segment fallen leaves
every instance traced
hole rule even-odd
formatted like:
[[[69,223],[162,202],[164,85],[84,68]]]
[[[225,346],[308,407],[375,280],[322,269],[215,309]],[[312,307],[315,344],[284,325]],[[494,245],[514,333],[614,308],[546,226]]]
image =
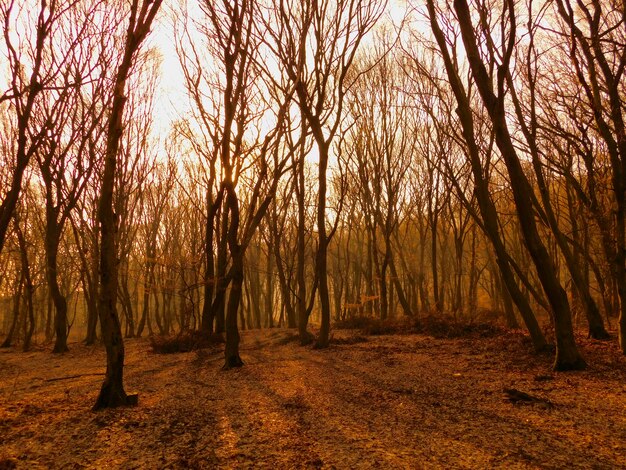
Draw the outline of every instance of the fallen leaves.
[[[331,347],[320,352],[298,345],[292,331],[245,331],[241,350],[246,366],[240,370],[220,371],[222,351],[214,348],[169,355],[151,355],[148,340],[127,341],[126,387],[140,394],[139,407],[90,413],[105,365],[104,351],[74,344],[71,353],[51,358],[48,352],[0,354],[0,370],[5,372],[0,387],[0,462],[8,468],[120,468],[447,468],[626,467],[625,360],[612,344],[580,341],[592,367],[586,372],[551,373],[551,357],[532,355],[522,335],[438,339],[417,335],[350,337],[350,333],[336,331]]]

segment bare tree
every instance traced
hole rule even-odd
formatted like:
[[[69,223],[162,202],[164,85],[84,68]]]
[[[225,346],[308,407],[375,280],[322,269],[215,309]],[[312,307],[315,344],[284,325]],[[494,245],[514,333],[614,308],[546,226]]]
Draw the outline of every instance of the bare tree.
[[[200,4],[205,18],[196,26],[203,32],[210,55],[222,75],[218,76],[204,71],[206,58],[197,52],[197,47],[191,44],[191,54],[179,51],[192,101],[202,120],[204,141],[193,139],[193,148],[209,147],[201,149],[201,154],[207,155],[209,164],[215,167],[209,171],[207,190],[207,223],[206,230],[207,270],[213,261],[213,218],[220,214],[221,222],[218,230],[217,282],[210,313],[203,316],[204,330],[211,333],[213,320],[225,307],[225,327],[226,333],[225,368],[237,367],[243,364],[239,355],[239,335],[237,323],[243,287],[245,251],[273,199],[280,176],[284,173],[289,158],[278,145],[284,132],[284,118],[291,91],[283,89],[270,89],[267,100],[258,99],[263,87],[259,36],[257,29],[258,6],[256,2],[241,2],[217,4],[207,2]],[[266,134],[259,122],[260,117],[274,120],[274,127]],[[241,183],[248,185],[247,198],[242,202],[236,188]],[[199,84],[212,86],[214,91],[207,100]],[[218,193],[213,197],[213,182],[219,178]],[[205,311],[211,293],[205,289]],[[259,130],[255,134],[253,125]]]
[[[428,9],[430,24],[442,57],[451,88],[458,106],[456,110],[462,129],[462,134],[467,150],[467,156],[470,161],[474,180],[475,192],[483,223],[483,227],[493,246],[496,254],[496,260],[507,289],[517,305],[531,335],[535,349],[539,350],[544,348],[546,344],[545,339],[529,304],[516,282],[498,222],[497,210],[490,194],[487,176],[480,157],[481,151],[476,141],[476,134],[473,113],[469,94],[461,79],[455,53],[450,52],[449,45],[442,29],[439,24],[438,15],[434,2],[428,1]]]
[[[58,78],[50,83],[51,89],[43,95],[35,111],[34,120],[46,124],[48,131],[36,155],[41,177],[45,185],[46,214],[45,240],[48,284],[55,307],[55,343],[53,352],[60,353],[67,351],[68,320],[67,315],[67,299],[60,289],[58,275],[58,254],[66,223],[79,201],[95,167],[97,155],[89,151],[89,147],[98,137],[106,107],[108,80],[105,72],[109,65],[111,51],[99,41],[98,31],[91,31],[86,20],[100,5],[99,0],[75,6],[67,15],[66,21],[60,26],[56,44],[68,48],[62,52],[65,58],[64,66]],[[98,29],[107,24],[106,19]]]
[[[502,10],[502,23],[505,30],[501,38],[500,60],[496,62],[493,56],[493,63],[498,63],[495,78],[484,62],[478,44],[467,0],[455,0],[454,5],[469,65],[475,83],[494,128],[495,142],[503,157],[510,179],[510,183],[521,228],[526,246],[529,252],[551,307],[555,328],[557,343],[557,351],[554,368],[558,370],[583,369],[586,365],[575,344],[569,304],[567,296],[558,279],[554,263],[549,255],[538,231],[533,208],[533,194],[532,189],[524,172],[507,124],[505,112],[506,80],[516,41],[516,23],[515,5],[513,1],[505,1]],[[491,32],[484,28],[480,30],[481,35],[490,36]],[[429,0],[429,9],[434,4]]]
[[[10,105],[10,112],[14,113],[16,125],[16,140],[14,160],[11,179],[6,193],[0,193],[0,253],[2,250],[8,228],[20,194],[24,173],[32,157],[46,140],[50,127],[50,122],[44,119],[35,124],[32,119],[36,104],[40,96],[51,90],[58,90],[56,80],[65,68],[67,56],[54,50],[53,39],[59,32],[59,25],[63,23],[67,14],[72,11],[77,1],[54,0],[49,2],[45,0],[38,2],[37,12],[32,16],[36,24],[31,24],[25,18],[29,5],[20,5],[14,0],[9,0],[0,6],[0,13],[3,24],[3,34],[10,74],[9,89],[0,96],[0,103],[7,101]],[[14,23],[20,24],[17,31],[28,31],[32,26],[33,40],[18,36],[18,44],[15,44],[15,36],[11,33]],[[64,86],[68,88],[74,86],[73,78],[69,77]],[[26,76],[26,70],[30,70],[30,76]]]
[[[620,302],[619,327],[619,340],[622,350],[626,355],[626,124],[624,118],[624,75],[626,67],[626,53],[623,48],[626,7],[618,2],[605,3],[595,0],[586,4],[578,2],[574,4],[568,0],[557,0],[556,9],[565,24],[563,38],[567,40],[567,47],[571,64],[570,68],[581,88],[580,97],[591,112],[595,133],[607,148],[610,178],[613,195],[615,230],[611,236],[610,221],[599,213],[594,194],[579,193],[590,208],[600,226],[603,249],[619,294]],[[597,156],[592,150],[583,160],[593,176],[593,161]],[[571,103],[570,107],[575,110],[575,103]]]
[[[362,39],[373,26],[382,13],[384,3],[358,0],[322,1],[312,3],[301,0],[275,2],[269,23],[270,45],[283,72],[294,85],[296,99],[304,120],[311,131],[317,145],[319,161],[317,181],[318,185],[317,222],[318,239],[315,266],[321,312],[321,329],[316,343],[317,347],[326,347],[329,341],[330,321],[330,306],[327,268],[327,256],[329,240],[327,229],[327,173],[332,144],[340,128],[343,116],[344,96],[354,79],[350,79],[348,74]]]
[[[105,157],[100,198],[98,209],[98,220],[100,224],[100,285],[98,310],[102,329],[102,336],[107,352],[107,368],[105,378],[93,409],[136,404],[138,399],[136,395],[126,395],[123,384],[124,347],[116,303],[118,285],[116,239],[117,221],[113,208],[115,183],[120,142],[123,134],[123,116],[126,99],[126,83],[138,50],[149,32],[152,23],[161,5],[161,0],[133,0],[130,6],[128,27],[124,42],[124,51],[115,76],[113,98],[108,121]]]
[[[355,69],[364,72],[347,97],[347,104],[354,123],[349,132],[354,146],[353,151],[349,141],[345,144],[346,150],[341,154],[350,159],[355,159],[354,169],[361,206],[372,241],[373,258],[379,285],[380,305],[380,314],[383,319],[392,314],[391,299],[387,292],[394,288],[405,314],[413,317],[412,309],[408,302],[396,268],[392,235],[397,231],[406,194],[403,190],[403,179],[411,164],[410,154],[412,149],[411,126],[408,117],[408,102],[410,98],[406,92],[408,79],[398,64],[398,51],[392,49],[392,38],[388,30],[375,36],[376,44],[368,55],[356,65]]]

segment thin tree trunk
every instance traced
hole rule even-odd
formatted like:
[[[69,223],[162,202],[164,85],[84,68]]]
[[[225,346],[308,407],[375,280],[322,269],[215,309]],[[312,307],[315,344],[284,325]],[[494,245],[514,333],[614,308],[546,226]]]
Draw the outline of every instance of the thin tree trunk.
[[[50,292],[55,308],[54,324],[55,336],[56,337],[54,347],[52,353],[63,353],[69,350],[67,345],[68,331],[68,325],[67,314],[68,310],[66,298],[61,292],[58,282],[57,265],[57,258],[60,234],[59,232],[60,228],[56,223],[56,215],[49,208],[47,215],[45,243],[46,253],[46,267],[47,279]]]
[[[305,226],[306,222],[305,213],[305,186],[304,163],[304,153],[301,152],[297,164],[297,181],[295,185],[295,189],[298,205],[297,251],[296,275],[297,287],[297,297],[296,301],[298,328],[300,344],[305,345],[310,344],[314,339],[313,335],[307,330],[309,317],[306,305],[307,293],[305,271],[305,252],[306,248],[305,239]],[[301,139],[301,150],[304,150],[304,139]]]
[[[27,309],[27,315],[24,322],[24,336],[23,351],[28,351],[31,346],[31,342],[35,327],[35,319],[33,302],[34,286],[32,280],[31,271],[27,248],[26,240],[22,231],[16,219],[15,227],[18,240],[24,284],[24,293]]]
[[[227,178],[227,184],[226,206],[231,215],[230,220],[230,226],[227,233],[228,240],[228,246],[230,251],[232,264],[229,273],[228,277],[231,281],[231,286],[228,301],[225,326],[226,330],[225,361],[223,368],[226,369],[243,366],[244,364],[239,355],[239,347],[240,337],[237,323],[238,311],[240,307],[244,277],[244,253],[237,239],[239,227],[239,204],[235,190],[231,181]]]
[[[296,328],[296,313],[292,302],[292,298],[284,267],[280,255],[280,239],[277,237],[273,246],[279,280],[280,291],[281,295],[281,301],[285,308],[287,319],[287,328]]]
[[[19,316],[21,303],[22,291],[24,284],[24,276],[23,272],[20,272],[18,278],[16,281],[17,288],[14,295],[13,314],[10,328],[8,333],[0,348],[7,348],[11,347]]]
[[[325,348],[329,345],[330,325],[330,304],[328,284],[328,269],[327,262],[328,240],[326,232],[326,204],[328,152],[329,150],[327,142],[323,144],[319,143],[319,163],[318,184],[319,186],[317,214],[318,242],[318,248],[316,258],[316,270],[318,282],[318,289],[320,304],[321,322],[319,334],[315,344],[316,348]]]
[[[266,269],[267,270],[266,277],[266,289],[265,308],[268,320],[268,327],[273,329],[274,325],[274,320],[273,318],[274,314],[273,293],[274,289],[273,284],[273,258],[271,252],[271,246],[268,245],[268,250],[266,262],[267,262]],[[275,244],[275,239],[270,242],[270,245]]]
[[[527,299],[518,286],[508,260],[506,248],[501,238],[497,218],[497,212],[489,191],[489,187],[484,175],[478,147],[475,139],[473,115],[468,98],[464,90],[461,80],[449,54],[444,35],[437,22],[435,9],[432,0],[428,0],[427,4],[430,18],[431,27],[443,56],[445,66],[458,106],[457,110],[462,128],[463,137],[466,143],[474,181],[474,189],[482,218],[484,231],[491,242],[496,255],[496,261],[505,285],[518,308],[531,337],[535,351],[545,350],[546,341]]]
[[[400,304],[402,307],[404,314],[410,317],[414,317],[414,313],[411,308],[410,303],[405,294],[405,290],[400,281],[396,268],[393,253],[390,256],[389,264],[391,272],[391,275]]]
[[[212,194],[212,189],[210,185],[207,189],[207,218],[205,226],[205,258],[204,293],[204,301],[202,313],[201,330],[206,336],[211,336],[214,330],[213,319],[212,304],[216,285],[214,251],[213,243],[215,226],[215,219],[217,211],[221,203],[221,192],[217,201],[213,201]]]

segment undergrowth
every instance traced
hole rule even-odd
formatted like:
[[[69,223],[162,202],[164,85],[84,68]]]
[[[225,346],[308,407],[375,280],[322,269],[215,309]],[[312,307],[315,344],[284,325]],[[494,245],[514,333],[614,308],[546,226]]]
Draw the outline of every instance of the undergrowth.
[[[493,322],[478,322],[467,319],[458,319],[448,315],[436,314],[438,315],[428,315],[417,318],[404,317],[397,319],[382,319],[365,316],[357,316],[335,322],[334,328],[359,330],[365,335],[373,336],[380,335],[421,333],[437,338],[459,338],[471,336],[486,337],[498,336],[505,333],[506,329]]]
[[[170,354],[183,352],[187,352],[200,349],[205,349],[224,342],[222,335],[216,334],[210,337],[200,331],[187,331],[173,336],[154,336],[150,338],[151,347],[154,352],[160,354]]]

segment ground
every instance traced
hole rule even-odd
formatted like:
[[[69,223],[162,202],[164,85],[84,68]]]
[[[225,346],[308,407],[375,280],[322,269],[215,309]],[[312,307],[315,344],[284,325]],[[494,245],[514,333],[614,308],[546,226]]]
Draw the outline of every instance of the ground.
[[[105,360],[102,348],[71,344],[71,352],[54,356],[46,350],[23,353],[13,349],[0,351],[0,468],[439,468],[626,468],[626,361],[613,342],[595,342],[582,339],[584,354],[592,366],[585,372],[554,373],[550,369],[550,357],[530,354],[528,341],[519,334],[443,339],[419,335],[359,336],[352,332],[335,332],[336,343],[324,351],[298,346],[291,331],[268,330],[244,333],[242,347],[243,368],[222,372],[222,353],[220,347],[176,354],[154,354],[147,339],[127,340],[126,391],[139,393],[139,407],[91,412],[101,382]],[[505,389],[528,393],[537,401],[511,400]]]

